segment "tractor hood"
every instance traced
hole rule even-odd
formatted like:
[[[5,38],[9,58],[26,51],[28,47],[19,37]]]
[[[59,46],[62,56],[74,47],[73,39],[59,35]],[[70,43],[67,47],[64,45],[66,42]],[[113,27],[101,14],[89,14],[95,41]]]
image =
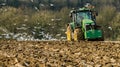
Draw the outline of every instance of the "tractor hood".
[[[82,22],[83,20],[83,24],[90,24],[94,23],[94,21],[90,19],[83,19]]]

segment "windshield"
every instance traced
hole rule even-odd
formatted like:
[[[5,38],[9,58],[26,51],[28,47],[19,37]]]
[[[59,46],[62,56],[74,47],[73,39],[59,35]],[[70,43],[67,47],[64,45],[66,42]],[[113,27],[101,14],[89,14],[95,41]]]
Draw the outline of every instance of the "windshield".
[[[81,12],[77,13],[77,18],[79,19],[83,18],[81,19],[91,19],[91,12]]]
[[[80,12],[76,14],[76,19],[77,23],[78,23],[81,25],[81,23],[78,22],[81,22],[83,19],[91,19],[91,12]]]

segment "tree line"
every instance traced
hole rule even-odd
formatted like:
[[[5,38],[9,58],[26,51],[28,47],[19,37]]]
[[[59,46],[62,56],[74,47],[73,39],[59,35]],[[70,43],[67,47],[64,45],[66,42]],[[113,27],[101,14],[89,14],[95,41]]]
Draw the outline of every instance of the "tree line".
[[[57,9],[65,7],[79,7],[84,6],[85,3],[90,3],[98,7],[106,5],[113,5],[118,8],[120,8],[119,3],[120,5],[120,1],[118,0],[99,0],[101,1],[97,0],[0,0],[0,5],[2,3],[6,3],[6,5],[16,7],[26,6],[27,7],[32,7],[36,6],[38,8],[43,8],[40,6],[43,6],[47,8],[51,7],[49,6],[56,8]]]
[[[60,33],[61,33],[61,36],[65,36],[65,32],[64,34],[66,28],[65,25],[70,22],[69,13],[72,8],[78,8],[84,6],[84,4],[89,3],[93,4],[98,12],[97,21],[98,24],[102,26],[104,30],[105,38],[108,40],[120,40],[120,26],[119,22],[120,18],[120,8],[119,3],[120,5],[120,0],[0,0],[0,28],[4,28],[8,30],[10,32],[17,33],[18,31],[19,30],[15,30],[23,25],[21,24],[26,24],[27,26],[27,33],[31,34],[29,35],[34,35],[31,33],[31,29],[32,29],[36,26],[40,28],[40,32],[44,27],[44,30],[45,32],[53,35],[54,36]],[[60,21],[55,21],[57,20],[51,21],[54,19],[60,19]],[[1,30],[0,35],[2,32]],[[38,30],[39,32],[39,29]]]

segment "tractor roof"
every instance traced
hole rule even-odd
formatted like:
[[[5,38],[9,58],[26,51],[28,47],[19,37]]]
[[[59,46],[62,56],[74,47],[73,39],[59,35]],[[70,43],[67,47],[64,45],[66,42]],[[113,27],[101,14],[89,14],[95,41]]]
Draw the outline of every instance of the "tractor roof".
[[[84,8],[80,8],[77,10],[73,10],[72,13],[76,13],[83,12],[91,12],[93,11],[86,8],[82,7]]]
[[[81,11],[83,11],[86,10],[88,11],[91,10],[85,7],[81,8],[78,9]]]

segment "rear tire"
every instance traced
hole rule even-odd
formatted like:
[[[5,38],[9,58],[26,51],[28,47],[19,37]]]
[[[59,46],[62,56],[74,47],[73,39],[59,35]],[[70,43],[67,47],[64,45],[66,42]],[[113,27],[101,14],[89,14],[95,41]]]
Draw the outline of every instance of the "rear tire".
[[[74,31],[74,41],[77,41],[85,39],[83,37],[83,33],[82,29],[78,28],[77,27]]]

